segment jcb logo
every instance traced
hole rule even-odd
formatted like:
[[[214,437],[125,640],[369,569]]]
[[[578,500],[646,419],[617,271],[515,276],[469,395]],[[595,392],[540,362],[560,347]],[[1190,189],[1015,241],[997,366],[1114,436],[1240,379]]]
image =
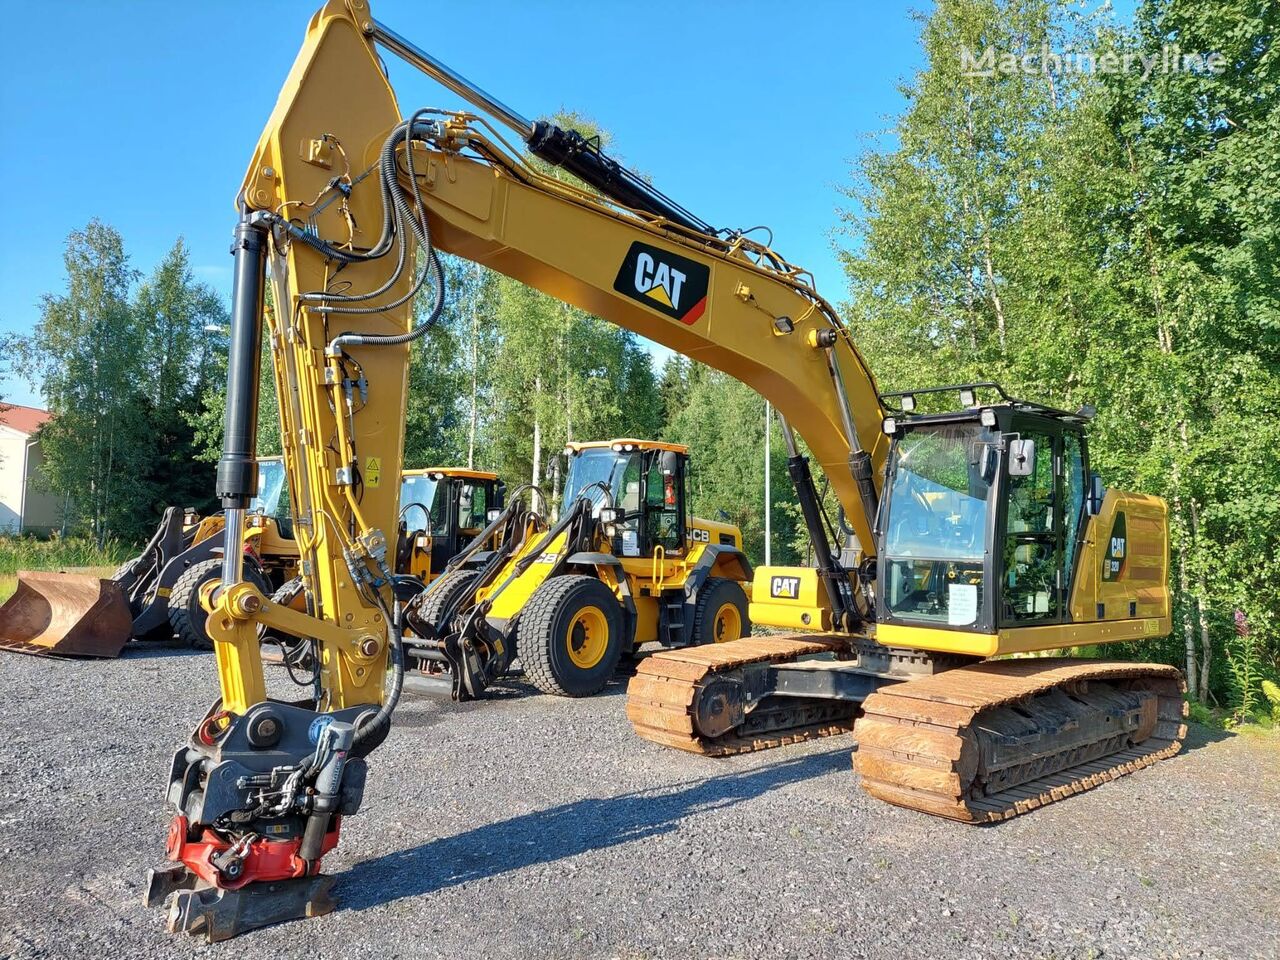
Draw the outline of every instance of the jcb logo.
[[[688,537],[692,543],[710,543],[710,531],[699,528],[691,528]]]
[[[621,266],[614,285],[615,291],[624,295],[685,324],[693,324],[705,312],[710,268],[690,259],[648,244],[635,242],[631,246]]]
[[[791,576],[772,576],[770,583],[770,597],[777,599],[798,599],[800,587],[800,578]]]

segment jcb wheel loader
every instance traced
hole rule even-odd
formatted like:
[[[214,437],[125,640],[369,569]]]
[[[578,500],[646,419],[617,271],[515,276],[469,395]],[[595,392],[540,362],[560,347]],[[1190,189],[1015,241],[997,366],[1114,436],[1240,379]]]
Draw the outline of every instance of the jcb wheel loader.
[[[402,471],[394,562],[398,591],[409,597],[433,581],[468,544],[479,537],[477,549],[470,554],[466,566],[473,569],[484,562],[501,542],[501,533],[480,537],[493,512],[502,510],[506,486],[495,473],[459,467],[432,467]],[[264,652],[264,661],[314,671],[315,663],[309,640],[277,631],[263,632],[264,642],[280,647],[278,652]],[[306,596],[303,579],[298,575],[276,588],[274,593],[264,590],[274,602],[304,612],[313,601]],[[251,577],[257,572],[249,565],[246,573]],[[194,605],[199,609],[198,587]]]
[[[560,520],[546,530],[540,523],[525,526],[526,535],[469,577],[457,571],[410,603],[405,616],[412,632],[406,639],[409,689],[467,699],[478,695],[519,657],[528,681],[543,692],[572,697],[591,696],[605,687],[620,662],[648,643],[670,648],[735,639],[751,633],[745,585],[752,576],[737,527],[688,516],[686,489],[688,449],[679,445],[627,438],[567,445],[568,465]]]
[[[223,695],[173,758],[168,863],[150,875],[147,902],[168,901],[170,928],[223,939],[249,928],[333,909],[321,862],[361,803],[368,757],[387,736],[404,686],[407,618],[386,557],[397,516],[396,491],[362,478],[397,474],[402,464],[409,343],[429,332],[445,305],[440,250],[468,258],[736,377],[767,397],[777,413],[816,566],[755,570],[756,619],[793,624],[791,637],[751,637],[653,654],[638,666],[626,708],[641,736],[709,754],[755,749],[855,727],[862,784],[874,795],[919,811],[975,822],[1017,814],[1136,770],[1178,750],[1183,733],[1180,674],[1172,666],[1064,658],[1007,660],[997,656],[1160,636],[1170,632],[1166,506],[1159,498],[1105,489],[1089,468],[1084,416],[1012,399],[991,384],[949,388],[960,407],[927,415],[914,412],[916,396],[883,398],[847,327],[804,270],[744,231],[713,227],[573,131],[519,115],[377,20],[365,0],[331,0],[309,22],[302,48],[249,163],[238,198],[225,438],[216,487],[228,517],[222,581],[204,596]],[[270,335],[304,576],[317,601],[311,614],[274,604],[246,579],[240,542],[256,473],[254,428],[268,263],[276,306]],[[591,500],[579,497],[543,535],[564,543],[517,559],[462,622],[443,624],[443,649],[416,648],[467,677],[510,655],[512,620],[490,635],[465,620],[498,617],[502,603],[531,600],[547,579],[536,562],[609,585],[616,603],[629,579],[590,533]],[[257,636],[262,625],[316,638],[322,663],[313,697],[293,704],[267,696]],[[397,55],[464,98],[479,113],[399,112],[380,53]],[[857,541],[836,551],[800,439],[828,479]],[[496,127],[507,126],[530,153],[574,177],[544,175]],[[582,625],[581,648],[596,649],[590,617],[559,619],[566,639]],[[762,136],[761,150],[786,153],[787,140]],[[626,522],[626,513],[600,515],[600,529]],[[426,310],[414,312],[416,291],[431,291]]]

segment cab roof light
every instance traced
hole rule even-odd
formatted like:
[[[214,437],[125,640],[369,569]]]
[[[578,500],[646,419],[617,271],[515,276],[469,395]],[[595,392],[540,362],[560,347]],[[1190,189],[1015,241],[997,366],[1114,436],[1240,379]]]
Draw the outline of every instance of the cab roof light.
[[[984,427],[995,427],[997,422],[996,413],[994,409],[988,407],[981,410],[980,421]]]
[[[906,413],[911,413],[915,411],[917,405],[915,396],[909,393],[901,395],[900,402],[901,410]]]
[[[897,431],[897,420],[893,417],[885,417],[882,423],[882,430],[885,435],[890,436],[894,435]]]
[[[976,405],[976,397],[975,390],[971,387],[961,388],[959,393],[961,405],[966,408],[972,407]]]

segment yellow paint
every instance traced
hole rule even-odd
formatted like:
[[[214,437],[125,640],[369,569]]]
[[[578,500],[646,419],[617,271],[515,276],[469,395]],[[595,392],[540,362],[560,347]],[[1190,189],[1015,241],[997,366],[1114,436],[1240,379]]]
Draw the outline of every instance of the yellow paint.
[[[569,624],[564,640],[570,660],[578,668],[588,670],[598,665],[604,657],[608,647],[608,623],[605,613],[596,606],[585,606],[578,611]]]
[[[1137,617],[1169,619],[1170,613],[1168,524],[1166,502],[1157,497],[1112,490],[1107,492],[1098,515],[1089,518],[1078,558],[1069,607],[1072,620],[1098,620],[1098,603],[1103,605],[1103,620],[1130,619],[1131,603]],[[1127,532],[1127,557],[1119,580],[1102,581],[1102,566],[1117,513],[1124,513]]]
[[[753,624],[788,629],[829,631],[831,627],[831,611],[828,598],[815,569],[807,567],[759,566],[754,571],[749,612]]]
[[[1005,628],[991,634],[887,623],[875,625],[874,639],[883,645],[984,657],[1106,643],[1166,635],[1171,627],[1170,620],[1166,617]]]

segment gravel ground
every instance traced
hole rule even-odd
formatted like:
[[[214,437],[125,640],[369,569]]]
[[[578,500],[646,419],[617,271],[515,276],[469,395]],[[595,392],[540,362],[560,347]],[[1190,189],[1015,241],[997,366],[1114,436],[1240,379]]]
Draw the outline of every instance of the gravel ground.
[[[487,702],[459,707],[420,699],[403,704],[390,740],[374,756],[363,812],[346,822],[341,846],[326,861],[342,905],[329,917],[283,925],[215,946],[165,933],[162,912],[141,907],[142,872],[160,859],[168,816],[161,796],[170,756],[217,691],[211,656],[155,647],[103,664],[4,656],[6,720],[0,728],[0,957],[615,957],[622,958],[941,957],[1275,957],[1280,951],[1280,745],[1194,729],[1185,753],[1152,769],[999,826],[975,829],[883,805],[857,791],[846,737],[725,761],[686,755],[635,740],[623,715],[621,683],[593,701],[561,701],[512,682]]]

